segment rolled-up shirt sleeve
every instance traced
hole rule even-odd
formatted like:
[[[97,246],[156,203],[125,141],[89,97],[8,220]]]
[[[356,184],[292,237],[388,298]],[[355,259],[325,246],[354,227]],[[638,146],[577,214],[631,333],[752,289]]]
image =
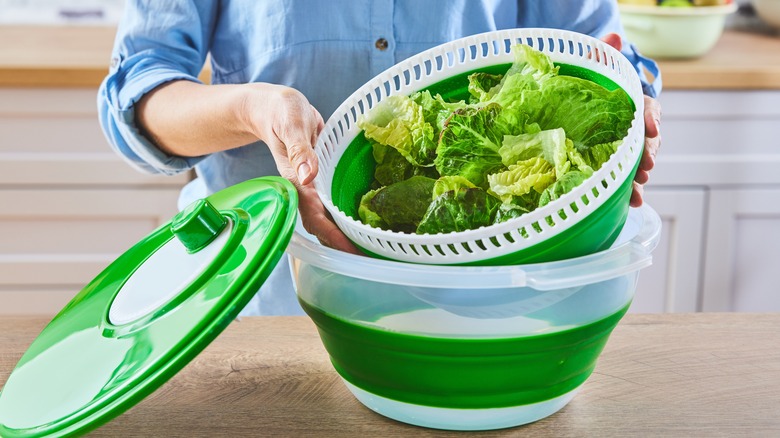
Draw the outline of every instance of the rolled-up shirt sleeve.
[[[175,80],[185,80],[199,82],[198,75],[205,61],[208,51],[208,43],[214,24],[216,2],[167,1],[155,2],[129,0],[126,5],[113,48],[109,72],[99,88],[97,101],[100,125],[110,145],[133,166],[146,172],[172,175],[190,169],[204,157],[180,157],[165,153],[148,138],[137,123],[135,104],[147,93],[163,83]]]

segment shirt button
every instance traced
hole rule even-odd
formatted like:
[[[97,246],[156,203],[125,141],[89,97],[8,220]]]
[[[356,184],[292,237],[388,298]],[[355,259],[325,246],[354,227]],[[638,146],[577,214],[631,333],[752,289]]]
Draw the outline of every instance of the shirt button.
[[[380,38],[375,41],[375,46],[378,50],[382,51],[386,50],[389,46],[389,45],[388,41],[384,38]]]

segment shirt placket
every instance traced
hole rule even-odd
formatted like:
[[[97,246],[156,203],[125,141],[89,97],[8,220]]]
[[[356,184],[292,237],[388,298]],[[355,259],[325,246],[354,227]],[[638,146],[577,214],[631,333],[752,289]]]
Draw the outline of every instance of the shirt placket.
[[[371,38],[370,43],[372,47],[370,51],[370,63],[371,75],[375,76],[395,64],[395,38],[393,26],[393,18],[394,0],[371,0],[370,5],[370,26]]]

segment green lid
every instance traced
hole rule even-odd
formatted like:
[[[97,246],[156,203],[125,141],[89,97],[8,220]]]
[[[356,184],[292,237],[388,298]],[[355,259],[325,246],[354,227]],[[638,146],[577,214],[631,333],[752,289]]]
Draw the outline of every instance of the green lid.
[[[58,436],[87,432],[114,418],[154,391],[195,357],[226,328],[259,289],[282,255],[294,230],[297,214],[297,192],[287,180],[277,177],[264,177],[232,186],[192,205],[120,256],[79,293],[46,327],[22,357],[0,393],[0,437]]]

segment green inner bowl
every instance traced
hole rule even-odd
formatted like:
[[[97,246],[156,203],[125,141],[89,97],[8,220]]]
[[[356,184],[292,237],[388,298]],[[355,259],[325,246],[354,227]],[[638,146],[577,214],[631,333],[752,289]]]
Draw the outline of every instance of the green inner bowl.
[[[465,265],[491,266],[546,262],[566,259],[594,253],[608,248],[618,236],[628,216],[629,201],[633,187],[632,183],[639,161],[638,159],[630,175],[610,198],[598,209],[565,231],[530,247],[502,256],[460,264]],[[361,132],[350,143],[335,168],[332,184],[331,196],[336,207],[355,220],[359,220],[358,207],[362,195],[368,191],[372,182],[376,165],[370,143]],[[425,88],[433,94],[440,94],[446,100],[459,100],[468,98],[468,75],[478,71],[496,74],[505,72],[512,64],[501,64],[467,72],[444,80]],[[585,68],[566,64],[555,64],[560,67],[559,74],[578,77],[592,81],[610,90],[620,88],[615,82],[604,76]],[[387,258],[360,247],[365,253],[377,258]]]

